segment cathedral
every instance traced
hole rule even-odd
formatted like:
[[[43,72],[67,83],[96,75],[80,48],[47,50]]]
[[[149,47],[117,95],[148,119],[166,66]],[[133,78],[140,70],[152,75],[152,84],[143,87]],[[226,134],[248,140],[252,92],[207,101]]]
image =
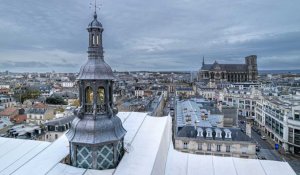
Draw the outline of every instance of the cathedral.
[[[121,120],[116,115],[118,111],[113,102],[113,84],[115,79],[111,67],[104,61],[104,57],[102,43],[102,33],[104,30],[101,23],[97,19],[96,9],[95,11],[92,22],[89,23],[87,30],[89,34],[88,61],[81,67],[78,79],[79,85],[79,90],[80,108],[76,114],[76,116],[72,123],[70,128],[66,135],[69,141],[69,144],[71,165],[79,168],[92,169],[96,169],[100,170],[116,168],[124,153],[124,138],[126,131],[123,127]]]
[[[210,82],[216,82],[214,83],[221,82],[256,82],[257,80],[258,73],[257,66],[257,56],[255,55],[251,55],[246,57],[245,58],[245,64],[220,64],[216,61],[212,64],[205,64],[204,57],[203,59],[202,66],[199,72],[198,77],[199,80]]]

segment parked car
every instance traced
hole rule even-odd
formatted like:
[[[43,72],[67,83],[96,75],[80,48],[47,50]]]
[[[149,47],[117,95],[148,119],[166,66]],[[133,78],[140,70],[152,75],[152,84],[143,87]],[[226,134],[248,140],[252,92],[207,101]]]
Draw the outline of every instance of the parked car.
[[[263,140],[266,140],[266,136],[261,136],[262,141]]]
[[[266,157],[265,156],[261,156],[262,161],[263,160],[266,160]]]
[[[257,132],[259,130],[255,127],[252,127],[253,131]]]
[[[258,145],[256,145],[256,152],[259,152],[260,150],[260,146]]]

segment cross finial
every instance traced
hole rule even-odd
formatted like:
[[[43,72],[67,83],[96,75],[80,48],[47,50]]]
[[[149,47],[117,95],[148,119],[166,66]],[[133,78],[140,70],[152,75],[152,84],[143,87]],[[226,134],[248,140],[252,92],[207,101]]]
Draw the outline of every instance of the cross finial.
[[[94,4],[90,3],[90,7],[91,9],[93,5],[94,7],[94,11],[96,14],[97,9],[100,10],[100,6],[102,6],[102,4],[99,4],[99,7],[97,4],[97,0],[95,0]]]

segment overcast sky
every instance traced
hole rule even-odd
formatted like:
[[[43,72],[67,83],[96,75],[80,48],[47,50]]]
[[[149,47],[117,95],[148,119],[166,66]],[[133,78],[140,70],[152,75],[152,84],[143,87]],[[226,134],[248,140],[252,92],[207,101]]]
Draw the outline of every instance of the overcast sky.
[[[201,66],[203,55],[207,64],[216,60],[220,63],[243,63],[245,56],[253,54],[258,55],[258,69],[300,69],[300,0],[294,0],[285,1],[279,0],[174,0],[101,0],[102,7],[98,14],[98,18],[104,26],[104,38],[105,60],[111,65],[112,69],[121,71],[130,70],[182,70],[191,71],[198,70]],[[88,34],[86,30],[88,23],[92,20],[93,10],[89,8],[90,0],[0,0],[0,72],[5,70],[23,72],[43,71],[70,72],[77,72],[87,58]]]

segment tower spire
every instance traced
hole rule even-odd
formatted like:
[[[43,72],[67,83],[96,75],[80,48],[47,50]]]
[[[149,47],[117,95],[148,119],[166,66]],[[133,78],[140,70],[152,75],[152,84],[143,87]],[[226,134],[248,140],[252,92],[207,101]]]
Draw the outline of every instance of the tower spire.
[[[96,59],[104,59],[103,52],[104,54],[102,43],[102,33],[104,30],[102,24],[98,21],[97,16],[97,10],[98,6],[97,5],[97,1],[95,0],[94,9],[94,14],[92,22],[90,22],[87,29],[89,33],[89,46],[88,50],[89,58]],[[92,5],[91,3],[90,5]]]
[[[103,28],[101,23],[97,19],[97,9],[96,0],[95,1],[95,6],[94,19],[89,24],[87,28],[89,35],[88,58],[87,62],[81,66],[78,78],[79,84],[79,95],[80,107],[73,121],[69,130],[66,134],[69,141],[70,151],[71,165],[81,168],[90,169],[96,169],[100,170],[116,168],[124,153],[124,138],[126,131],[123,127],[122,122],[117,115],[118,111],[113,101],[114,83],[115,78],[111,68],[104,60],[102,42],[102,36]]]
[[[206,65],[205,64],[204,55],[203,57],[202,66]]]

